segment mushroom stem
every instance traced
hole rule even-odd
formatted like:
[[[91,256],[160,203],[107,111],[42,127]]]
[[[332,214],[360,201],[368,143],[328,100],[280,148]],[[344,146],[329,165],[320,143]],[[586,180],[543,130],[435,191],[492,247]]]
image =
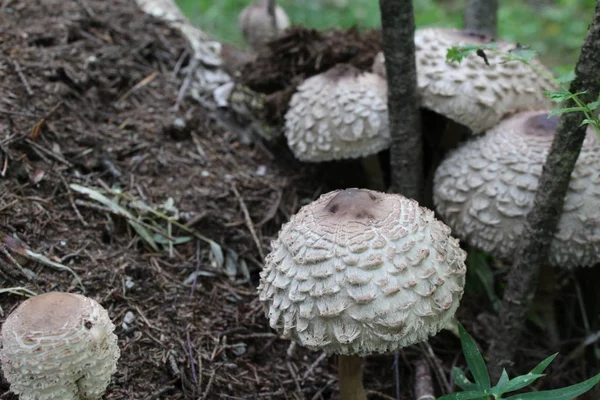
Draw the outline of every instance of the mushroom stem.
[[[381,164],[377,153],[362,157],[361,162],[363,170],[366,176],[366,183],[369,189],[385,192],[386,188]]]
[[[366,400],[366,394],[363,386],[361,368],[361,357],[350,355],[338,355],[339,385],[341,400]]]
[[[554,269],[551,265],[545,264],[541,266],[540,277],[536,302],[547,334],[550,344],[552,348],[558,348],[560,344],[560,336],[557,324],[555,308],[554,304],[555,298],[555,273]]]

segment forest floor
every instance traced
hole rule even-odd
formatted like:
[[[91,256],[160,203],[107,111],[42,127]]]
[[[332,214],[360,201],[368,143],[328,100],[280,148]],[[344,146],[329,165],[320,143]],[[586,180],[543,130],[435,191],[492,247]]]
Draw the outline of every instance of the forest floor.
[[[165,25],[142,13],[131,0],[111,0],[109,8],[104,0],[12,0],[0,12],[0,236],[4,250],[0,262],[0,323],[31,292],[65,291],[84,293],[105,306],[116,326],[121,352],[118,370],[104,399],[335,399],[338,388],[334,359],[297,347],[277,336],[269,327],[255,292],[264,255],[281,225],[304,204],[343,183],[320,180],[317,168],[294,161],[284,148],[246,145],[236,135],[217,124],[209,111],[187,100],[178,104],[177,97],[189,56],[184,39]],[[431,364],[439,394],[454,365],[463,363],[459,340],[446,330],[426,343],[407,348],[400,352],[402,399],[412,399],[413,362],[423,357]],[[395,399],[394,355],[380,355],[366,358],[365,383],[373,399]],[[569,385],[590,376],[589,366],[578,357],[570,361],[564,357],[538,387],[545,388]],[[520,369],[526,370],[552,353],[533,327],[519,346]],[[490,305],[477,297],[465,298],[458,317],[481,344],[485,344],[485,330],[474,316]],[[179,243],[171,248],[163,243],[168,221],[155,213],[175,213],[187,230],[174,227],[169,234]],[[124,216],[124,212],[142,216],[149,239],[144,241]],[[56,264],[34,262],[21,256],[26,249]],[[0,400],[14,400],[5,381],[0,378]],[[104,204],[81,193],[83,187],[105,195]],[[5,253],[11,254],[24,269],[17,267]]]

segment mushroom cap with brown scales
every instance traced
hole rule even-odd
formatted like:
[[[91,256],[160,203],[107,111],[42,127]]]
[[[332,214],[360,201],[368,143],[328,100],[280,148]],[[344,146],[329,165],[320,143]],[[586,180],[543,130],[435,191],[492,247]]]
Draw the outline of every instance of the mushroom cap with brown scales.
[[[553,141],[558,122],[558,116],[548,119],[546,111],[518,113],[504,120],[497,126],[481,137],[471,140],[452,152],[439,166],[434,177],[434,204],[441,217],[453,230],[454,234],[474,247],[507,261],[511,260],[522,236],[527,214],[533,209],[535,194],[545,161]],[[562,267],[590,266],[600,262],[600,141],[590,127],[572,174],[557,232],[552,240],[549,252],[549,264]]]
[[[92,400],[101,399],[116,368],[117,361],[120,355],[116,336],[113,332],[114,327],[105,309],[94,300],[82,295],[58,292],[51,292],[29,298],[16,308],[7,318],[2,327],[2,347],[0,354],[2,370],[12,392],[18,394],[21,400]]]
[[[450,228],[434,218],[433,212],[398,194],[389,194],[363,189],[348,189],[328,193],[301,209],[282,228],[266,260],[258,290],[271,327],[285,337],[313,350],[321,349],[330,354],[357,355],[391,351],[424,340],[440,331],[455,313],[463,293],[466,269],[465,264],[466,253],[459,246],[458,240],[450,236]]]
[[[251,3],[241,11],[238,17],[238,24],[245,39],[253,50],[259,50],[264,45],[277,37],[291,25],[290,20],[285,11],[281,6],[275,4],[275,24],[271,16],[268,11],[268,0],[260,0]]]
[[[289,147],[299,160],[309,162],[317,162],[344,159],[358,158],[377,153],[389,147],[392,142],[388,126],[387,97],[387,82],[379,76],[368,72],[362,72],[349,64],[339,64],[324,73],[312,76],[299,85],[291,100],[285,118],[285,134]]]
[[[547,109],[552,107],[552,103],[542,92],[556,90],[556,84],[530,66],[518,61],[506,61],[506,57],[493,51],[485,51],[489,65],[478,55],[471,53],[460,62],[450,62],[446,60],[447,51],[451,46],[480,45],[492,42],[492,38],[479,34],[447,28],[423,28],[415,31],[415,44],[418,90],[422,107],[429,109],[467,127],[476,134],[481,133],[498,124],[501,119],[510,114],[522,111]],[[496,50],[505,53],[515,50],[518,45],[504,41],[495,41]],[[373,68],[385,77],[384,59],[382,54],[375,58]],[[536,59],[529,61],[533,66],[551,76],[550,72]]]

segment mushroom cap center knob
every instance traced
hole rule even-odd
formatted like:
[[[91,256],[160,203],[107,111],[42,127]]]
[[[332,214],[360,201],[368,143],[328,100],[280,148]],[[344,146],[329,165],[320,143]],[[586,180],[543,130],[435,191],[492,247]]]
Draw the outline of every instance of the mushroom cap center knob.
[[[368,220],[385,218],[385,210],[383,206],[384,200],[374,192],[360,189],[353,188],[344,190],[335,195],[324,208],[335,218],[349,220]]]

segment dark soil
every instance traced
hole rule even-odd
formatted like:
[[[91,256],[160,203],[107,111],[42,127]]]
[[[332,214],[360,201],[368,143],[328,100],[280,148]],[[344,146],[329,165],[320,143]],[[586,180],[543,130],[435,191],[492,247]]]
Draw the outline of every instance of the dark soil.
[[[168,27],[140,12],[130,0],[65,0],[5,0],[0,13],[0,234],[5,248],[26,270],[23,274],[4,253],[0,259],[1,288],[23,288],[39,293],[54,291],[84,292],[70,273],[17,256],[24,246],[72,269],[81,279],[87,295],[101,302],[115,323],[121,351],[118,371],[104,399],[337,399],[336,367],[332,360],[300,347],[288,352],[290,344],[271,331],[255,294],[262,259],[280,226],[302,205],[337,185],[316,179],[318,170],[286,158],[282,161],[263,147],[240,144],[236,135],[219,127],[205,109],[186,101],[174,110],[188,56],[185,41]],[[171,255],[166,248],[151,249],[122,217],[75,191],[72,183],[99,190],[118,188],[128,199],[111,196],[132,213],[140,213],[139,203],[156,209],[171,197],[180,214],[180,222],[219,245],[196,239],[175,246]],[[443,331],[426,345],[413,346],[400,352],[402,399],[412,399],[413,361],[425,357],[433,366],[433,376],[439,387],[455,363],[463,363],[457,338]],[[392,355],[368,357],[365,370],[365,384],[374,399],[393,399],[395,391]],[[479,341],[485,345],[485,332],[474,316],[490,307],[482,293],[473,292],[461,309],[460,318]],[[569,384],[588,376],[591,368],[577,357],[545,380],[545,388]],[[523,344],[521,369],[529,368],[550,353],[533,328]],[[0,323],[25,298],[23,289],[0,293]],[[281,80],[269,93],[285,90],[296,75],[283,69]],[[318,40],[320,33],[307,31],[288,45],[302,47],[296,40]],[[166,221],[146,212],[145,224],[165,228]],[[0,400],[16,400],[0,378]],[[355,54],[343,59],[367,68],[368,62]],[[127,330],[122,323],[128,311],[136,318]],[[572,332],[572,349],[581,341],[581,331]],[[191,236],[180,229],[173,229],[172,237]],[[324,61],[310,73],[326,68]],[[226,257],[220,260],[218,246]],[[350,42],[358,33],[349,32]]]
[[[286,31],[283,36],[269,43],[266,49],[260,53],[254,60],[246,63],[239,68],[240,74],[240,82],[258,92],[267,94],[267,116],[274,125],[281,124],[289,102],[296,86],[308,77],[324,72],[337,64],[344,63],[350,64],[363,71],[370,71],[376,54],[382,49],[381,31],[377,30],[370,30],[363,33],[355,28],[349,30],[333,29],[326,31],[320,31],[300,26],[294,26]]]

